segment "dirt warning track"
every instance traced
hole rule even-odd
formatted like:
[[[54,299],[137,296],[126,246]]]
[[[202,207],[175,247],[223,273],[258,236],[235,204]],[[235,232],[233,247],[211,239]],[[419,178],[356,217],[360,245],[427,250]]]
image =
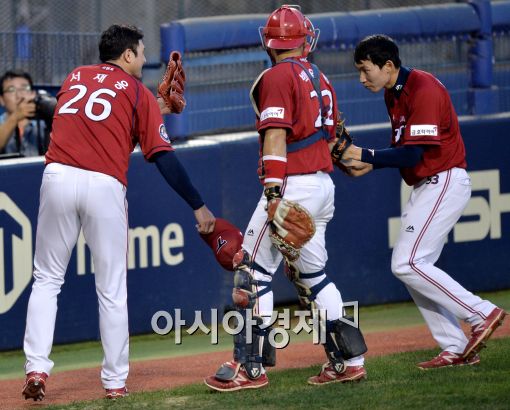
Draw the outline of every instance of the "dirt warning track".
[[[232,359],[231,352],[217,352],[171,358],[132,362],[127,385],[131,393],[167,389],[199,382],[205,377],[215,372],[222,362]],[[41,402],[26,401],[22,399],[21,394],[24,379],[0,381],[0,390],[2,394],[0,409],[20,409],[41,408],[51,404],[62,404],[78,401],[100,399],[105,394],[100,381],[100,367],[56,373],[48,379],[45,399]],[[394,353],[434,348],[436,344],[425,325],[395,330],[366,334],[366,342],[369,350],[365,357],[381,356]],[[274,369],[279,370],[293,368],[300,368],[321,364],[326,361],[323,347],[308,343],[294,343],[277,352],[277,365]],[[494,338],[510,336],[510,320],[506,320],[502,327],[495,332]],[[317,366],[317,372],[321,369]]]

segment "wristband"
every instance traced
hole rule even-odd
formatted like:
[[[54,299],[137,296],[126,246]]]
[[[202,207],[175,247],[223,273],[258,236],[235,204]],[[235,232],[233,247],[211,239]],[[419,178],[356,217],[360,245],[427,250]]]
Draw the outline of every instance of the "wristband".
[[[267,183],[271,182],[273,183],[282,184],[286,174],[287,161],[286,157],[277,156],[273,155],[266,155],[262,158],[264,166],[264,182]]]
[[[266,197],[268,202],[274,199],[281,198],[282,198],[281,190],[281,186],[275,185],[277,186],[272,186],[264,189],[264,194]]]

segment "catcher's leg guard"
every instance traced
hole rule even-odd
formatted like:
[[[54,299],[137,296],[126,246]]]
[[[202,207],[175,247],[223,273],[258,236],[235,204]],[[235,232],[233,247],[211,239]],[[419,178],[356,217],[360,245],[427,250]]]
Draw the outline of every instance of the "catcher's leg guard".
[[[239,333],[234,336],[234,359],[236,363],[243,365],[249,377],[255,379],[262,375],[262,366],[275,366],[275,348],[269,341],[268,336],[272,328],[264,325],[262,317],[253,315],[253,308],[256,302],[257,298],[271,291],[271,282],[254,279],[250,271],[252,269],[267,274],[265,270],[255,263],[250,261],[250,256],[242,249],[234,258],[235,271],[234,276],[233,300],[237,311],[244,320],[244,325]],[[228,381],[233,379],[239,370],[239,366],[235,367],[223,365],[216,374],[216,379]],[[264,288],[257,292],[257,286]]]
[[[337,373],[342,373],[345,369],[344,360],[350,359],[362,355],[367,351],[367,347],[360,329],[352,325],[338,319],[331,321],[326,321],[326,340],[324,347],[327,356]]]
[[[309,309],[315,308],[314,303],[315,300],[320,291],[326,287],[331,282],[324,270],[312,273],[308,273],[300,272],[296,265],[293,263],[286,261],[284,269],[286,275],[296,288],[301,305]],[[324,279],[312,287],[307,286],[303,281],[303,279],[311,279],[320,277],[320,276],[324,275]]]
[[[338,319],[335,320],[326,320],[326,341],[324,345],[326,354],[336,372],[340,373],[344,371],[345,366],[344,361],[361,355],[367,351],[367,347],[360,329]],[[312,273],[304,273],[299,271],[295,264],[286,262],[286,274],[296,287],[301,304],[310,309],[316,308],[315,303],[316,296],[331,282],[324,271]],[[319,278],[324,275],[323,279],[313,286],[309,287],[303,281],[309,279]]]

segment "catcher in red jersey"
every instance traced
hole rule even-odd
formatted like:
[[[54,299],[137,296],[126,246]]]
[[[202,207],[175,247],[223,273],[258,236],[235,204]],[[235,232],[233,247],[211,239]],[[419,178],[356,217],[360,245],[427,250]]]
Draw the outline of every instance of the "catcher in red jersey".
[[[269,382],[265,368],[275,365],[275,348],[271,342],[271,318],[273,310],[272,276],[285,258],[286,271],[298,290],[300,300],[309,308],[324,309],[327,313],[327,334],[324,346],[328,360],[319,375],[309,378],[308,383],[316,385],[362,379],[366,376],[362,354],[367,350],[359,328],[347,325],[340,320],[343,316],[342,298],[335,284],[329,280],[325,270],[328,257],[325,245],[325,231],[334,211],[334,185],[329,175],[333,169],[328,143],[335,138],[337,114],[335,91],[325,75],[306,59],[306,55],[314,51],[318,32],[296,6],[283,5],[270,15],[265,26],[260,29],[262,43],[274,65],[258,77],[252,87],[251,98],[257,118],[256,124],[260,137],[260,165],[258,173],[264,186],[263,192],[245,232],[241,251],[234,258],[234,281],[233,300],[239,314],[245,318],[243,330],[234,337],[234,359],[223,364],[215,374],[204,379],[207,386],[217,391],[230,391],[265,387]]]
[[[99,301],[99,325],[104,354],[101,378],[108,399],[127,395],[126,384],[129,369],[128,356],[129,344],[126,275],[126,264],[128,237],[126,192],[129,155],[138,143],[147,161],[154,162],[171,187],[186,201],[193,210],[199,232],[206,234],[213,231],[215,219],[204,203],[176,156],[165,129],[158,102],[154,96],[141,82],[142,68],[145,61],[143,35],[136,27],[113,25],[102,33],[99,46],[101,64],[79,67],[73,70],[65,80],[58,95],[51,136],[41,188],[34,263],[34,283],[28,306],[26,330],[24,341],[26,381],[22,392],[25,399],[42,400],[45,394],[45,382],[54,365],[50,358],[57,308],[57,296],[63,283],[68,262],[81,229],[94,259],[96,289]],[[166,106],[161,111],[170,112]]]
[[[404,181],[414,189],[403,211],[401,229],[393,251],[391,266],[393,274],[403,281],[421,312],[442,352],[432,359],[418,364],[421,369],[437,368],[455,365],[471,365],[480,363],[478,353],[492,333],[503,321],[505,312],[490,302],[471,293],[435,265],[440,255],[448,234],[462,214],[471,196],[471,181],[466,171],[465,149],[456,114],[448,93],[443,84],[430,73],[402,66],[397,46],[392,39],[384,35],[372,35],[361,41],[355,49],[354,58],[361,84],[370,91],[377,92],[384,89],[384,96],[392,127],[391,148],[377,150],[362,148],[352,145],[345,150],[341,160],[349,166],[351,175],[361,176],[377,168],[390,167],[399,168]],[[458,318],[471,325],[471,334],[468,340],[459,325]]]

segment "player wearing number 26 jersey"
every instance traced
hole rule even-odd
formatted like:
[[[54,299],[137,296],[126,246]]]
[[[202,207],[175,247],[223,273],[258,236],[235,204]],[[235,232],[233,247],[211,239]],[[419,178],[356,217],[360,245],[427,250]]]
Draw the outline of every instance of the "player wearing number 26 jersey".
[[[90,249],[94,263],[94,277],[99,304],[99,326],[104,353],[101,375],[107,398],[117,398],[127,395],[126,384],[129,368],[129,341],[126,278],[127,274],[128,222],[126,192],[129,155],[138,143],[147,161],[154,162],[168,183],[193,208],[198,230],[206,235],[214,230],[214,217],[204,203],[175,154],[164,127],[159,105],[156,99],[140,81],[143,65],[145,61],[143,35],[136,27],[113,25],[102,34],[99,46],[101,64],[78,67],[66,78],[58,95],[51,136],[41,187],[34,262],[34,282],[27,310],[27,322],[24,341],[26,381],[22,393],[25,399],[42,400],[45,394],[45,382],[53,367],[53,362],[49,357],[52,345],[57,311],[57,299],[73,249],[81,231]]]
[[[149,160],[156,152],[173,150],[164,127],[158,104],[152,93],[136,78],[114,64],[103,63],[97,65],[77,67],[65,80],[57,96],[58,102],[55,112],[50,145],[46,157],[47,163],[55,162],[110,175],[127,185],[126,173],[128,168],[129,156],[138,142],[144,155]]]

